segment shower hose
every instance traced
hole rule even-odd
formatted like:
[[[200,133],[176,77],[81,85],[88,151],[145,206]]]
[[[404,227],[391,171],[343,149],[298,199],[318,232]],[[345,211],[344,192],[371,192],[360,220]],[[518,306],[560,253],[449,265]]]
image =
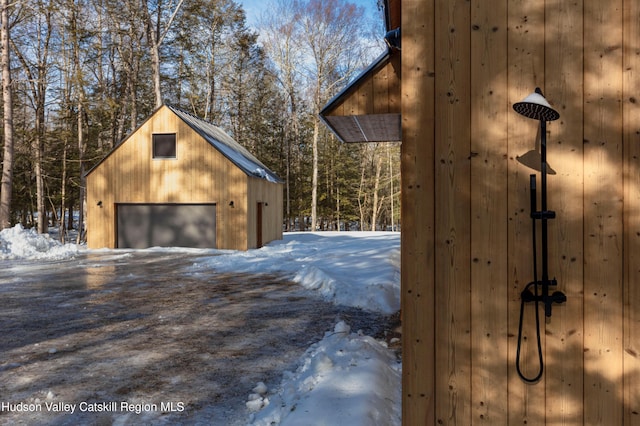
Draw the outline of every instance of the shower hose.
[[[516,358],[516,369],[518,374],[522,380],[528,383],[536,383],[542,378],[544,366],[541,339],[539,308],[538,282],[537,275],[537,253],[536,230],[536,220],[534,219],[532,223],[533,262],[534,280],[527,285],[521,294],[521,300],[518,335]],[[525,303],[533,300],[535,304],[536,335],[539,364],[538,373],[533,377],[528,377],[521,371],[521,347],[523,336],[523,323]],[[532,182],[531,200],[532,212],[535,210],[535,183]],[[532,285],[534,288],[534,292],[529,291]]]

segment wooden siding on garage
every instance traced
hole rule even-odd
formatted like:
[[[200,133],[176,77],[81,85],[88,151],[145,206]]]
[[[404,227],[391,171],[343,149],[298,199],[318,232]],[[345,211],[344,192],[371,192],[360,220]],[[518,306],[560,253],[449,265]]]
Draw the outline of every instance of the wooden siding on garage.
[[[259,203],[263,203],[262,232],[262,241],[266,242],[278,239],[282,239],[283,217],[283,195],[282,186],[267,182],[263,179],[253,178],[248,178],[252,181],[249,186],[248,203],[254,207]],[[247,218],[247,227],[250,247],[257,247],[257,210],[253,208]]]
[[[248,187],[267,185],[274,194],[282,191],[282,184],[268,183],[262,179],[251,178],[217,150],[167,107],[163,106],[87,175],[88,230],[87,237],[90,248],[115,247],[116,230],[114,205],[118,203],[187,203],[191,204],[206,203],[217,205],[217,248],[245,250],[254,247],[248,242],[247,217],[250,211]],[[153,133],[176,133],[177,152],[175,159],[153,159],[151,142]],[[274,219],[269,222],[269,235],[279,240],[282,235],[281,222],[276,225]],[[277,204],[278,200],[274,198],[274,211]],[[234,201],[233,208],[228,204]]]
[[[534,2],[526,0],[402,0],[402,215],[403,417],[404,425],[640,424],[640,104],[640,1],[592,0]],[[548,177],[548,207],[558,215],[549,222],[549,272],[568,299],[565,305],[554,305],[548,325],[540,308],[545,371],[541,382],[527,385],[518,376],[515,368],[521,291],[533,278],[529,174],[541,175],[519,163],[517,157],[534,148],[539,122],[519,116],[511,107],[539,86],[561,117],[547,126],[548,162],[557,173]],[[538,366],[533,303],[526,305],[521,369],[529,376],[535,376]]]

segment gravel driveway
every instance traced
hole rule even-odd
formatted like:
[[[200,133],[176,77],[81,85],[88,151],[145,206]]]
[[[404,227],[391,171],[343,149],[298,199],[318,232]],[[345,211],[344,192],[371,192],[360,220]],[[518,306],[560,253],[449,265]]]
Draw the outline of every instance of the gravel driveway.
[[[5,261],[0,276],[0,424],[191,424],[224,425],[244,424],[247,417],[244,404],[252,388],[261,380],[274,387],[281,381],[283,371],[294,369],[296,361],[312,343],[318,341],[341,317],[355,330],[362,329],[365,334],[378,335],[386,328],[385,318],[353,308],[335,306],[318,298],[310,291],[277,276],[194,272],[190,269],[198,254],[155,251],[109,251],[83,254],[71,260],[38,262]]]

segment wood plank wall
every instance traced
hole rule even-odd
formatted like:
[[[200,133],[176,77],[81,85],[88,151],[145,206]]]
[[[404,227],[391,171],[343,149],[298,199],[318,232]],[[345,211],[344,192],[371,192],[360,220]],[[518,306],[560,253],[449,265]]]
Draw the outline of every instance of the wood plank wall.
[[[623,260],[624,264],[623,311],[624,316],[623,329],[624,336],[623,347],[623,363],[624,423],[628,426],[638,423],[640,415],[640,387],[636,385],[640,380],[640,370],[638,366],[640,354],[640,284],[640,192],[640,167],[638,163],[640,155],[640,1],[625,1],[623,5],[623,92],[622,100],[623,112],[624,208],[624,236],[623,243],[624,251]]]
[[[622,393],[617,389],[623,375],[622,366],[623,341],[622,319],[623,226],[622,131],[622,0],[604,2],[593,0],[584,1],[585,34],[584,63],[584,138],[584,232],[585,265],[584,270],[584,372],[585,399],[589,398],[590,404],[585,404],[584,421],[591,424],[623,424],[623,411],[620,402]]]
[[[401,190],[402,231],[401,248],[402,265],[401,269],[403,325],[403,398],[402,415],[404,423],[410,425],[431,425],[435,414],[435,370],[430,367],[435,365],[435,331],[433,326],[435,317],[434,242],[435,227],[434,178],[434,92],[435,73],[433,55],[434,45],[433,32],[425,30],[432,27],[434,20],[434,8],[432,2],[416,0],[402,1],[402,105]]]
[[[283,184],[275,184],[259,178],[249,177],[249,182],[247,186],[247,192],[248,206],[254,206],[254,208],[248,210],[246,227],[248,240],[248,248],[257,248],[257,209],[256,204],[263,203],[262,224],[262,240],[264,243],[275,240],[281,240],[283,237]]]
[[[446,291],[436,292],[436,345],[436,365],[440,365],[448,374],[436,374],[436,390],[447,390],[446,397],[437,399],[436,416],[452,424],[469,424],[471,416],[471,365],[470,360],[471,341],[470,330],[471,322],[470,261],[471,226],[470,222],[471,200],[469,157],[471,150],[471,126],[459,126],[460,121],[469,123],[471,118],[470,79],[470,70],[467,65],[470,52],[470,21],[468,1],[456,0],[449,2],[448,7],[436,8],[435,23],[436,27],[435,48],[438,54],[435,62],[436,84],[436,102],[439,106],[439,124],[435,127],[436,140],[446,142],[436,144],[436,165],[435,198],[437,227],[436,232],[436,282],[446,282],[450,284]]]
[[[256,246],[256,202],[267,202],[271,208],[265,210],[263,242],[282,238],[282,185],[250,177],[214,148],[168,108],[163,106],[87,176],[87,210],[88,244],[89,248],[116,247],[116,203],[213,203],[217,205],[217,248],[247,250]],[[152,137],[153,133],[176,133],[177,151],[175,159],[153,159],[151,153]],[[229,207],[230,201],[234,201],[234,208]],[[253,198],[249,200],[249,191]]]
[[[640,123],[640,2],[623,0],[545,0],[403,0],[402,5],[402,194],[403,425],[640,424]],[[532,92],[538,86],[562,118],[547,125],[548,161],[557,174],[548,176],[548,207],[558,214],[549,224],[549,272],[569,299],[565,305],[555,305],[547,325],[541,308],[544,375],[537,384],[527,384],[518,377],[515,366],[521,291],[533,278],[529,175],[539,173],[518,163],[517,157],[534,148],[539,123],[516,114],[511,106]],[[521,370],[532,378],[538,371],[534,308],[531,304],[525,306]]]

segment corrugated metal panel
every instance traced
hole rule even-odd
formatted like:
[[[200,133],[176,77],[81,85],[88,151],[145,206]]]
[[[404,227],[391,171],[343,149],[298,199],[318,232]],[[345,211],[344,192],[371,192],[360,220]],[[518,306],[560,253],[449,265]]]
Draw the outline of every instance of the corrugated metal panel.
[[[167,105],[171,110],[200,135],[246,173],[251,176],[265,179],[272,182],[279,183],[283,181],[273,172],[269,169],[246,149],[218,127],[191,114],[176,107]]]
[[[343,142],[350,143],[373,142],[397,142],[401,140],[401,125],[400,114],[374,114],[370,115],[330,116],[324,117],[324,119]]]

